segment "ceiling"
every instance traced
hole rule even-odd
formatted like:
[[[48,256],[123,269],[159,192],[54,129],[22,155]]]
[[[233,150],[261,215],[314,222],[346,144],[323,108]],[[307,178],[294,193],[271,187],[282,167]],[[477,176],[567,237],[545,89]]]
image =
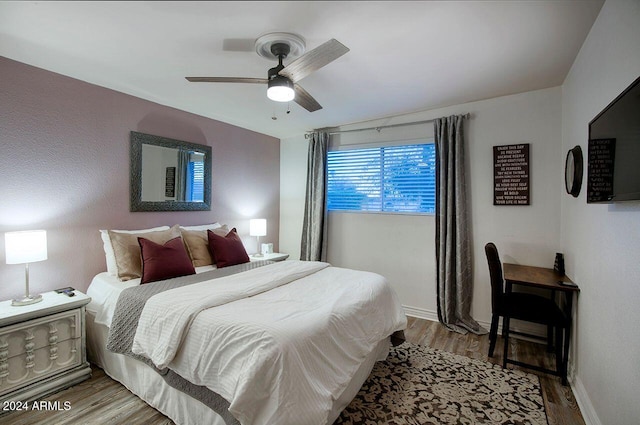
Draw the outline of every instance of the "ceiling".
[[[280,138],[295,136],[311,129],[341,125],[561,85],[601,7],[603,0],[491,1],[263,2],[0,2],[0,52],[2,56],[145,99]],[[267,100],[265,86],[253,84],[188,83],[184,76],[230,76],[266,78],[267,70],[276,64],[256,55],[252,42],[260,35],[275,31],[296,33],[305,39],[307,52],[333,37],[351,49],[348,53],[299,82],[324,108],[311,114],[293,102],[289,105]]]

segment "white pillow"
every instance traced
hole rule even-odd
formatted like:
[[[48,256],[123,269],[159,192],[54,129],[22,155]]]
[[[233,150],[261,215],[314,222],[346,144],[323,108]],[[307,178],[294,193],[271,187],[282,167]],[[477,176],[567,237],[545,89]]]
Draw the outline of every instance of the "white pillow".
[[[221,223],[216,222],[215,223],[209,224],[200,225],[192,226],[180,226],[180,228],[185,230],[196,231],[207,230],[212,229],[210,230],[216,229],[222,227]]]
[[[101,234],[101,238],[103,242],[103,247],[105,252],[107,269],[108,274],[113,276],[117,276],[117,268],[115,256],[114,252],[108,232],[109,230],[99,230]],[[138,230],[110,230],[119,233],[125,233],[129,234],[136,233],[146,233],[150,232],[166,230],[171,228],[168,226],[160,226],[160,227]]]

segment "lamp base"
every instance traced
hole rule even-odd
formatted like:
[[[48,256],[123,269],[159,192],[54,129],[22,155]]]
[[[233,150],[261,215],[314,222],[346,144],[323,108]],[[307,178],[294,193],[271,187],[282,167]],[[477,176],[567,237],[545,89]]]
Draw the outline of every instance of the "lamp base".
[[[32,304],[37,303],[42,301],[42,295],[38,294],[36,295],[27,295],[20,299],[13,299],[11,305],[14,306],[23,306]]]
[[[257,257],[255,258],[263,257],[265,256],[261,253],[256,253],[251,256],[253,257]]]

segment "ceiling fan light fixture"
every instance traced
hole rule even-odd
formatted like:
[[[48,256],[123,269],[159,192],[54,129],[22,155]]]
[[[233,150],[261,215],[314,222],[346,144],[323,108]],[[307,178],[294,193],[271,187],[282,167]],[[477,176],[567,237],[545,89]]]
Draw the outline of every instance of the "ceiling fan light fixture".
[[[268,85],[267,94],[268,98],[274,101],[281,102],[287,102],[292,101],[295,97],[294,85],[293,85],[292,81],[285,77],[277,75],[268,81]]]

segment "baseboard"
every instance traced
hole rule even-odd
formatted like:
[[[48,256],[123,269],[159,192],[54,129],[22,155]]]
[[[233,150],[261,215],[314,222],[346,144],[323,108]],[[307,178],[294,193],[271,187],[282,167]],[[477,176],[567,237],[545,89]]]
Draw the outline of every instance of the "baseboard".
[[[585,421],[586,425],[602,425],[602,423],[598,417],[592,404],[590,398],[579,377],[576,376],[570,383],[572,389],[583,418]]]
[[[437,311],[432,311],[417,307],[408,306],[406,305],[402,305],[406,315],[417,318],[432,321],[438,321]]]
[[[513,320],[512,323],[511,330],[526,333],[543,338],[546,337],[546,327],[532,323]],[[438,312],[412,306],[402,305],[406,315],[421,319],[433,321],[439,321],[437,313]],[[490,328],[491,323],[487,321],[477,320],[478,324],[483,327],[488,331]],[[527,337],[519,335],[513,335],[514,338],[528,339]],[[502,322],[500,322],[498,329],[498,334],[501,334],[502,330]]]

